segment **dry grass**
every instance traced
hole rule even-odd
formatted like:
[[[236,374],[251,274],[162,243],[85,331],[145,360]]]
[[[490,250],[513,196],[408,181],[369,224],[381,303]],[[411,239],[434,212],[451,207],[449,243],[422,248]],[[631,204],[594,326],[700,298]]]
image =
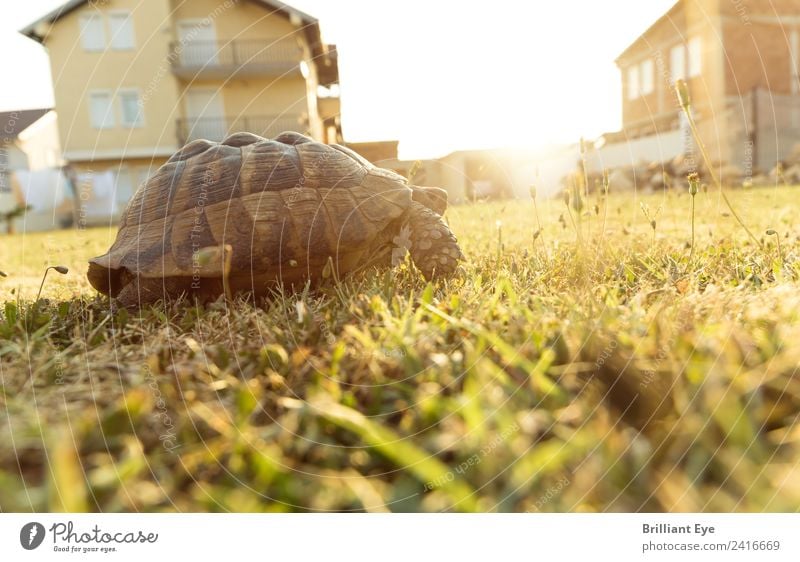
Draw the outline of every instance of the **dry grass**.
[[[780,257],[772,235],[760,251],[724,212],[715,194],[698,194],[695,251],[690,263],[690,199],[687,193],[640,197],[630,194],[586,202],[581,246],[563,200],[538,201],[543,231],[534,239],[537,222],[531,203],[492,204],[452,208],[448,217],[469,259],[463,278],[432,286],[407,267],[361,276],[303,294],[279,295],[254,307],[244,302],[197,309],[184,302],[135,315],[108,313],[108,303],[92,294],[83,276],[86,259],[105,250],[114,234],[107,229],[4,238],[0,256],[5,307],[0,323],[0,504],[1,510],[204,511],[388,510],[393,511],[617,511],[624,510],[795,511],[800,503],[800,431],[796,422],[800,406],[800,311],[797,189],[733,191],[730,198],[754,233],[774,229],[782,238]],[[45,301],[32,303],[45,265],[70,266],[70,275],[48,278]],[[654,233],[641,211],[641,202],[660,212]]]

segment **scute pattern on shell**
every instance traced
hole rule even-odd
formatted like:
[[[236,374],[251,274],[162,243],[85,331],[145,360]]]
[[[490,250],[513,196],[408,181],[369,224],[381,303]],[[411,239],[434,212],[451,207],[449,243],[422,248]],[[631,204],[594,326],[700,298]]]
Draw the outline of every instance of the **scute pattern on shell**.
[[[411,203],[411,190],[402,176],[375,167],[345,148],[318,143],[296,133],[283,133],[271,141],[249,133],[237,133],[218,143],[199,139],[187,144],[137,190],[121,222],[117,239],[107,254],[90,261],[96,267],[89,280],[102,292],[114,293],[113,282],[91,279],[99,277],[98,266],[111,275],[122,268],[144,277],[194,275],[194,253],[200,248],[230,244],[233,249],[232,273],[266,272],[290,261],[317,263],[344,251],[351,252],[367,245],[392,221],[403,214]],[[203,267],[202,276],[221,276],[222,264],[216,268]]]

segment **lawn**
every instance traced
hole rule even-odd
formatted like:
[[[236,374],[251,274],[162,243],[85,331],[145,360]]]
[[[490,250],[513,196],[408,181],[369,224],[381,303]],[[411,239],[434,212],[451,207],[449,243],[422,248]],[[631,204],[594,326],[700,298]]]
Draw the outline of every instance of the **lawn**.
[[[299,294],[277,295],[258,304],[218,302],[200,309],[185,302],[132,314],[123,310],[110,314],[108,301],[92,291],[85,278],[86,261],[109,247],[113,228],[5,236],[0,247],[0,302],[0,506],[1,511],[690,511],[796,511],[800,505],[800,219],[797,187],[731,190],[732,202],[761,244],[751,241],[713,191],[697,194],[695,249],[691,249],[691,200],[688,190],[655,195],[612,194],[608,201],[592,195],[580,216],[560,199],[499,203],[450,207],[447,217],[467,257],[462,277],[429,286],[410,265],[362,275]],[[40,302],[34,302],[45,266],[67,265],[69,274],[49,273]]]

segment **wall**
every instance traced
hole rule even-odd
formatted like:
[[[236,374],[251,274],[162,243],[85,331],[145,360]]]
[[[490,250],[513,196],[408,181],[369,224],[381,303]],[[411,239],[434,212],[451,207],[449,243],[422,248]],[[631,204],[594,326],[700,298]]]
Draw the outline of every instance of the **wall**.
[[[782,95],[762,90],[757,90],[747,95],[744,99],[747,119],[756,123],[754,136],[746,137],[744,129],[733,141],[739,151],[739,161],[747,165],[750,158],[753,170],[768,173],[776,166],[777,162],[786,159],[800,140],[800,95]],[[752,141],[755,145],[748,148],[747,141]],[[751,113],[755,111],[755,118]]]
[[[723,35],[726,47],[725,54],[725,66],[726,92],[728,96],[748,94],[754,88],[768,89],[779,94],[787,94],[800,91],[799,84],[792,84],[793,64],[800,62],[800,17],[800,0],[785,0],[774,4],[780,16],[773,12],[769,2],[758,0],[741,4],[741,10],[727,15],[723,22]],[[726,5],[730,12],[732,6]]]
[[[308,111],[305,94],[305,82],[300,75],[290,78],[277,79],[271,78],[236,79],[227,81],[197,80],[185,85],[184,93],[192,88],[202,88],[216,90],[222,97],[226,117],[259,116],[283,115],[297,119]]]
[[[599,150],[591,151],[587,158],[587,168],[589,172],[601,172],[605,169],[623,168],[637,166],[642,163],[665,162],[670,160],[683,153],[685,145],[685,137],[681,130],[676,130],[671,132],[634,139],[628,141],[605,145]]]

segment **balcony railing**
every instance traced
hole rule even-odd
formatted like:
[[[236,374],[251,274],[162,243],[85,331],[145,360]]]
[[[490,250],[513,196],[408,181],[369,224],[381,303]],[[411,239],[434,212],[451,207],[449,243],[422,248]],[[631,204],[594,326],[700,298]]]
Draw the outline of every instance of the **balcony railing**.
[[[171,59],[173,72],[177,75],[184,77],[226,77],[234,75],[243,75],[256,76],[261,75],[274,76],[299,70],[303,54],[299,45],[292,39],[282,38],[273,40],[253,40],[213,41],[193,40],[173,42],[171,46],[172,55]]]
[[[253,116],[206,118],[186,118],[177,120],[177,136],[180,145],[199,139],[205,139],[217,142],[222,141],[226,136],[238,132],[248,132],[269,138],[274,137],[284,131],[296,131],[302,133],[306,133],[307,125],[301,117],[289,115],[272,115],[270,116]]]

